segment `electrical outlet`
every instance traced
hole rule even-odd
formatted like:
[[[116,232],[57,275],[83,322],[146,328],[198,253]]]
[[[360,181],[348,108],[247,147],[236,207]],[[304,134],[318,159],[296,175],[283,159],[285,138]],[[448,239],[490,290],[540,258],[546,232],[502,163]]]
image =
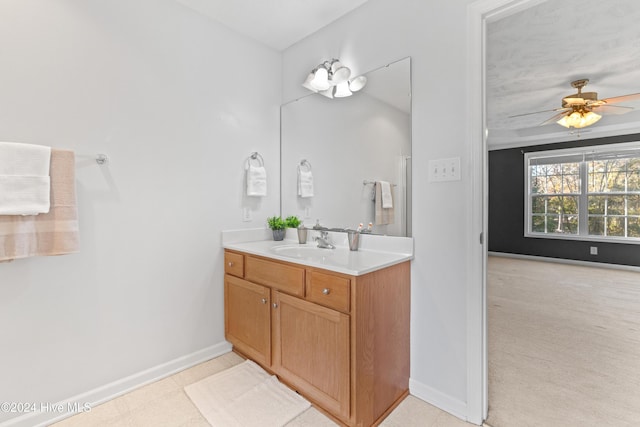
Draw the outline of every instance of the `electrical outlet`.
[[[591,246],[590,249],[590,254],[593,255],[598,255],[598,247],[594,246]]]
[[[304,210],[304,218],[306,219],[311,218],[311,211],[310,207],[305,207]]]
[[[252,213],[250,208],[246,207],[244,207],[242,211],[242,221],[245,222],[251,222],[252,220]]]

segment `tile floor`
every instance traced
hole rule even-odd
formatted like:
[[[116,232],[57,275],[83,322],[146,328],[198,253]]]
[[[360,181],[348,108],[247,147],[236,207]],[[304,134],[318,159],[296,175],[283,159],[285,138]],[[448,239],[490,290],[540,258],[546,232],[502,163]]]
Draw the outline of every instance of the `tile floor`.
[[[138,389],[95,407],[91,411],[73,416],[52,425],[56,427],[193,427],[209,427],[208,423],[184,392],[183,387],[242,362],[242,358],[232,352],[227,354],[203,363]],[[473,426],[413,396],[409,396],[387,417],[381,425],[387,427],[469,427]],[[337,425],[312,407],[287,424],[287,427],[329,427]]]

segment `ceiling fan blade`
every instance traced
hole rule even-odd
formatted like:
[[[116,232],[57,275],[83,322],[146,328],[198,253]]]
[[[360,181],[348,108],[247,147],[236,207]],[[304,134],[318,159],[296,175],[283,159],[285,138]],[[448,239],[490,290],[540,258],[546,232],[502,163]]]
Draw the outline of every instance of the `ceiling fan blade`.
[[[630,94],[616,97],[608,98],[601,100],[608,104],[612,104],[620,102],[636,100],[640,99],[640,93],[636,93],[634,94]]]
[[[562,118],[565,115],[566,111],[563,111],[557,114],[545,121],[538,125],[538,126],[542,126],[556,122]],[[563,109],[566,110],[568,109]]]
[[[601,105],[592,106],[591,110],[595,112],[600,114],[615,115],[624,114],[630,112],[635,108],[626,106],[610,105],[603,104]]]
[[[565,112],[571,109],[569,108],[557,108],[555,109],[545,110],[527,113],[520,114],[509,116],[509,118],[513,118],[526,116],[535,114],[553,112],[560,111]]]

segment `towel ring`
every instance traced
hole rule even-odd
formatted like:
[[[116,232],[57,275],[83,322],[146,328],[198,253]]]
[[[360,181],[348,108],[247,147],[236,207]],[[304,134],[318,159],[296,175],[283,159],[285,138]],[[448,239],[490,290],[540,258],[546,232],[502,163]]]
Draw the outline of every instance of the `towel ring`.
[[[263,167],[264,165],[264,161],[262,156],[257,152],[252,152],[249,158],[247,158],[246,163],[245,169],[248,169],[251,164],[251,160],[255,160],[258,162],[258,166]]]
[[[305,159],[302,159],[299,164],[299,168],[301,168],[305,166],[307,167],[307,171],[310,172],[312,171],[312,167],[309,161]]]

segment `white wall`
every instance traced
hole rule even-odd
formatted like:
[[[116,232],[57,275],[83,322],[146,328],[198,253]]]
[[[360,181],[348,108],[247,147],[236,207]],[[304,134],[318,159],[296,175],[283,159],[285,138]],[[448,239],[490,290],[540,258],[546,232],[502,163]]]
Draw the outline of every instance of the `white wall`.
[[[408,114],[363,92],[359,92],[350,97],[330,99],[316,94],[282,106],[281,115],[282,208],[284,216],[295,215],[305,219],[305,225],[312,226],[318,218],[323,226],[355,229],[360,224],[375,223],[372,196],[373,185],[364,186],[362,181],[385,180],[394,184],[394,223],[387,225],[374,225],[374,232],[380,234],[405,235],[403,173],[402,162],[403,156],[410,155],[410,120]],[[314,197],[304,198],[297,197],[297,167],[302,158],[311,162],[314,181]],[[310,215],[305,217],[307,208]]]
[[[223,229],[262,227],[267,216],[279,211],[279,122],[281,55],[244,38],[170,0],[3,0],[0,4],[0,140],[42,144],[76,151],[81,247],[80,254],[18,260],[0,265],[0,401],[56,402],[176,359],[195,354],[206,356],[224,344],[223,301],[223,269],[220,233]],[[269,173],[269,197],[256,201],[242,197],[243,163],[253,150],[262,153]],[[97,152],[109,154],[110,164],[98,167],[92,159]],[[253,209],[254,223],[241,223],[241,207]],[[0,413],[0,423],[19,414]],[[262,80],[254,81],[257,68]]]
[[[403,57],[412,56],[413,234],[415,238],[415,259],[412,265],[411,381],[411,392],[462,417],[466,416],[467,380],[466,256],[468,233],[465,213],[471,208],[471,201],[464,198],[471,183],[467,172],[470,160],[467,155],[466,94],[467,50],[466,8],[473,0],[429,2],[422,0],[371,0],[352,13],[286,50],[283,61],[283,102],[302,96],[306,90],[299,85],[310,70],[321,61],[335,57],[351,68],[356,75]],[[427,160],[460,156],[463,169],[463,181],[428,183]]]

